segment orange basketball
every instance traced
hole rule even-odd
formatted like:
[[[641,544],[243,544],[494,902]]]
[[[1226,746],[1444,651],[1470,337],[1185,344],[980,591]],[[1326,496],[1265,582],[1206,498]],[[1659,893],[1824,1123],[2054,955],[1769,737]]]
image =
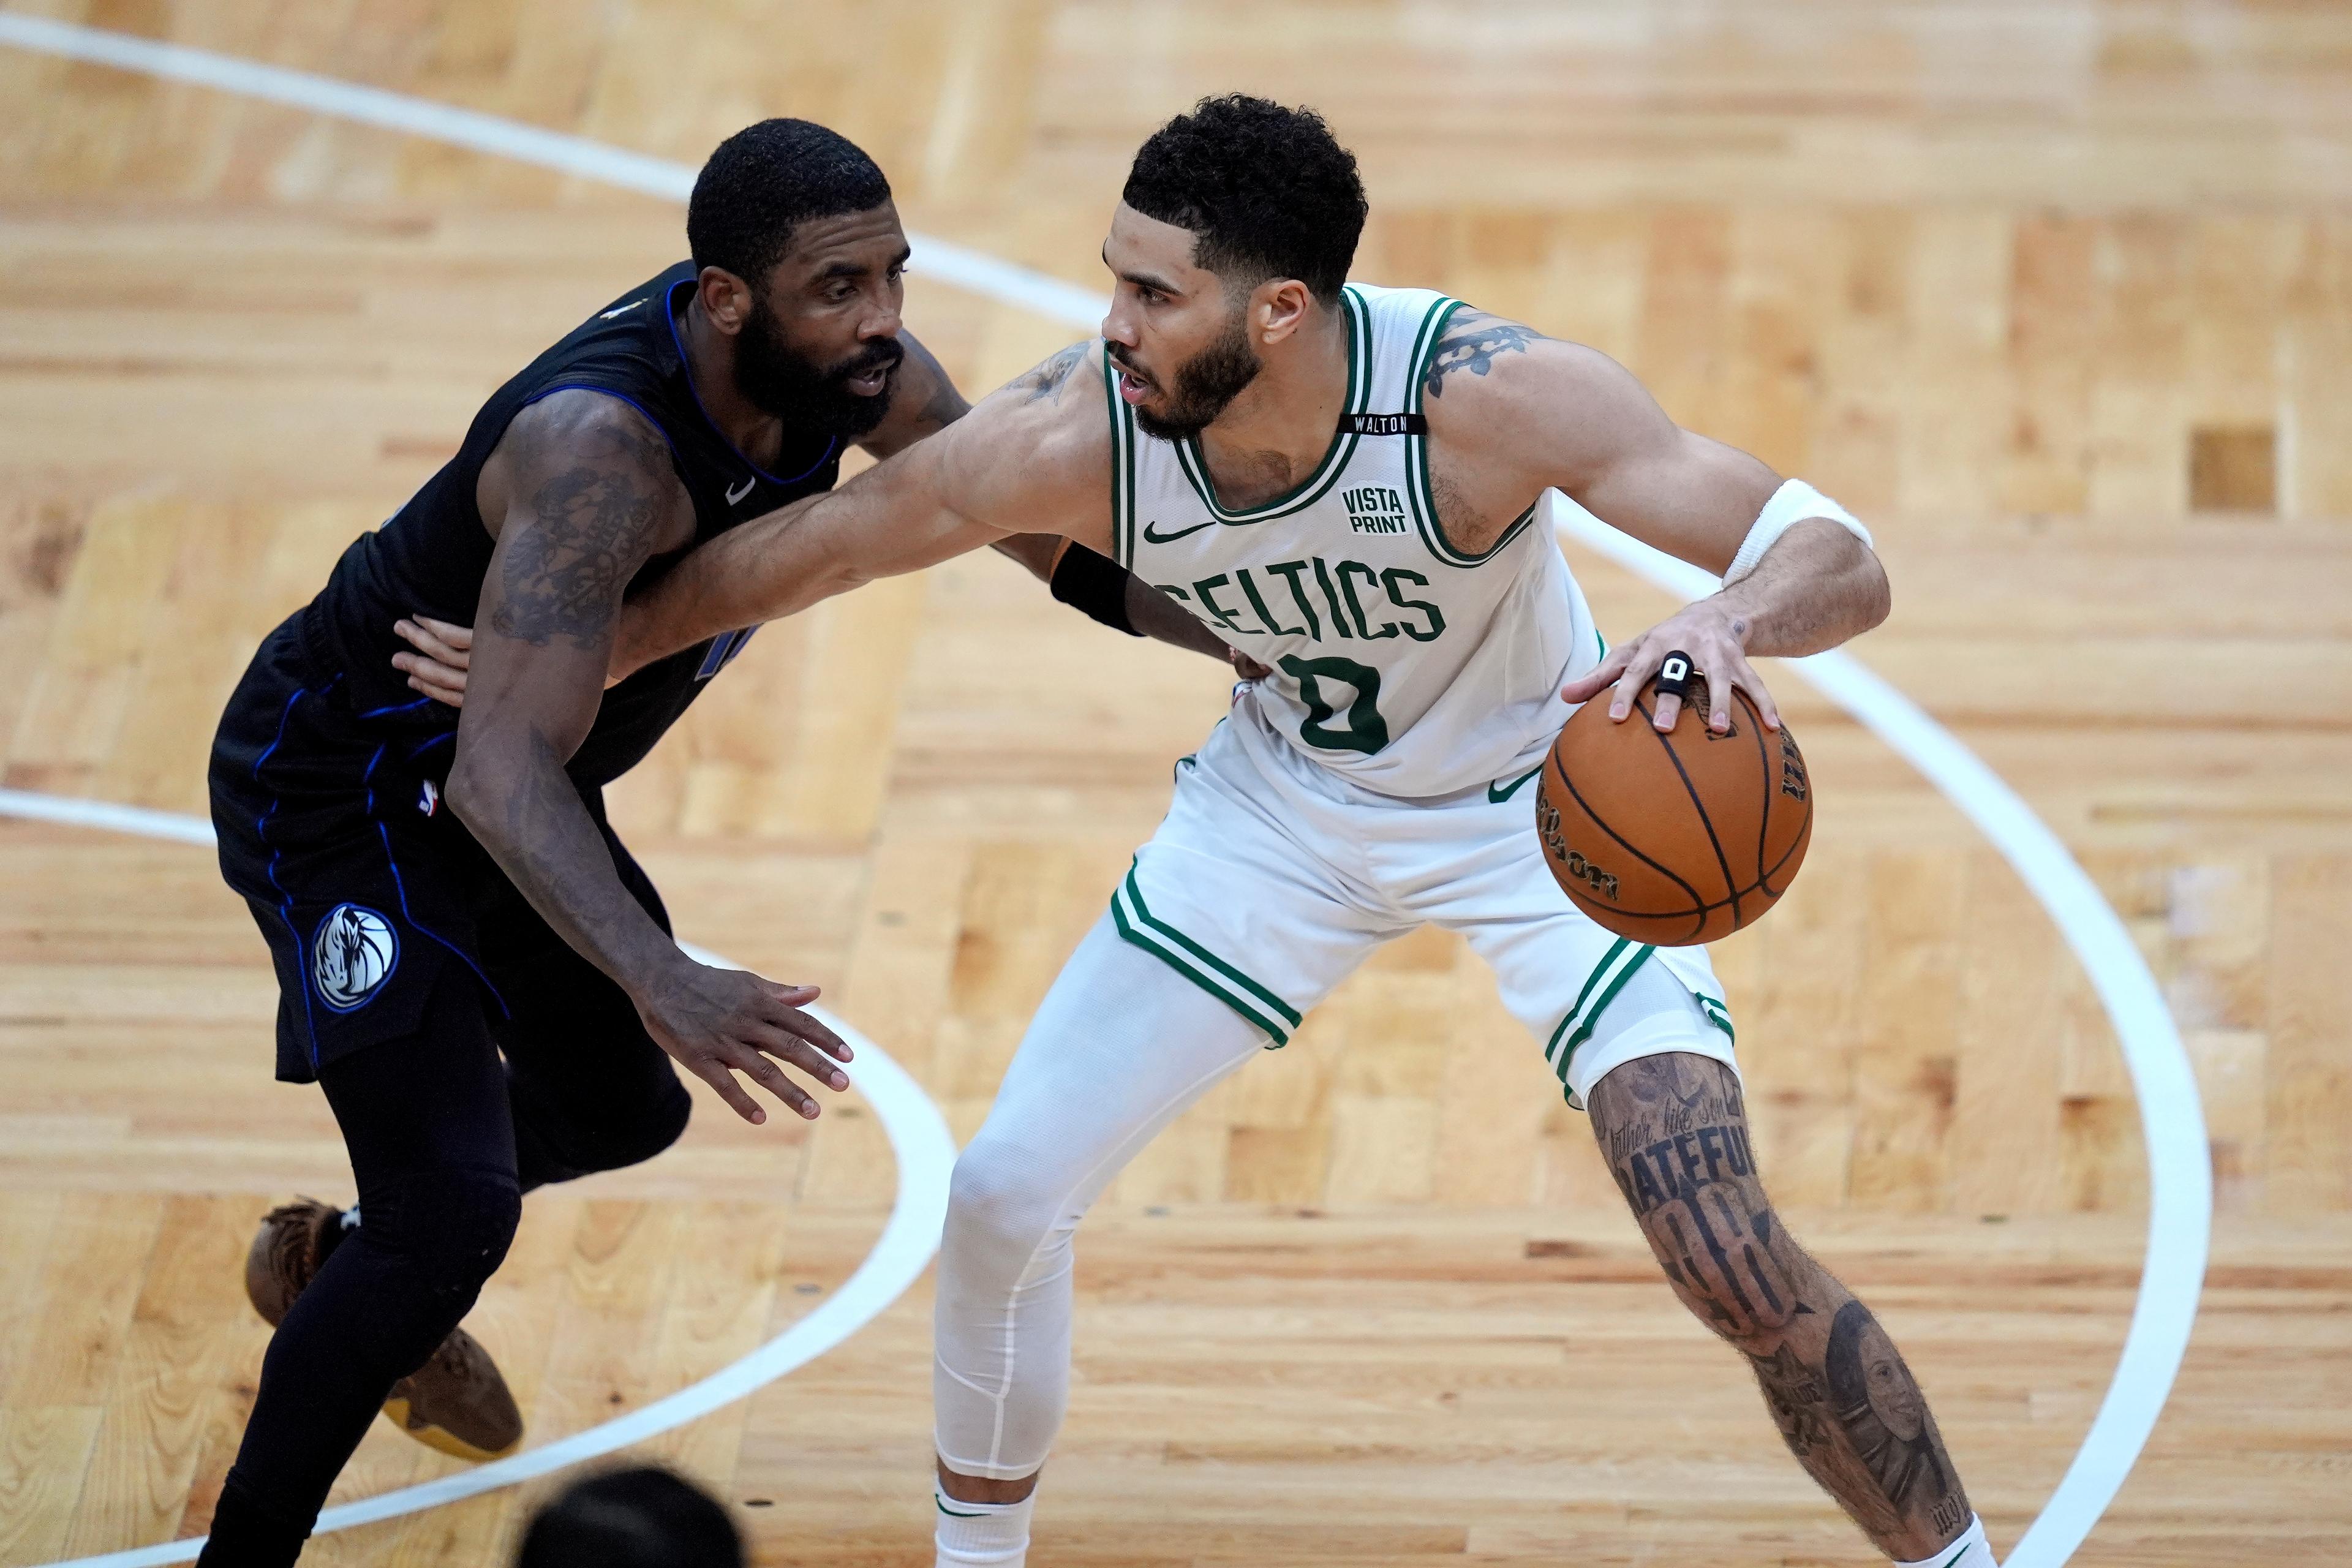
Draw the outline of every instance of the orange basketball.
[[[1644,695],[1622,724],[1609,721],[1605,690],[1570,718],[1546,761],[1536,799],[1537,828],[1550,870],[1575,904],[1606,930],[1649,944],[1676,946],[1713,942],[1753,921],[1772,907],[1796,876],[1809,843],[1812,815],[1807,768],[1789,730],[1769,731],[1746,692],[1735,692],[1729,732],[1718,736],[1708,728],[1705,681],[1696,679],[1672,732],[1660,733],[1652,722],[1654,695]]]

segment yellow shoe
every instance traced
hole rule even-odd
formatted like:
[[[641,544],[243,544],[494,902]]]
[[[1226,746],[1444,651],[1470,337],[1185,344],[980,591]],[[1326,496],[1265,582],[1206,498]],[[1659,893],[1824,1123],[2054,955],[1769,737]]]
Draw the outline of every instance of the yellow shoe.
[[[453,1331],[425,1365],[395,1384],[383,1407],[383,1415],[405,1434],[441,1452],[475,1462],[500,1457],[519,1447],[525,1428],[518,1406],[489,1353],[461,1328]],[[247,1293],[258,1313],[273,1326],[278,1325],[341,1237],[341,1212],[328,1205],[305,1198],[269,1212],[250,1247],[246,1268]]]
[[[441,1452],[467,1460],[482,1461],[501,1457],[520,1447],[525,1426],[514,1399],[488,1352],[462,1328],[453,1331],[423,1368],[396,1383],[383,1407],[384,1415],[408,1436]]]

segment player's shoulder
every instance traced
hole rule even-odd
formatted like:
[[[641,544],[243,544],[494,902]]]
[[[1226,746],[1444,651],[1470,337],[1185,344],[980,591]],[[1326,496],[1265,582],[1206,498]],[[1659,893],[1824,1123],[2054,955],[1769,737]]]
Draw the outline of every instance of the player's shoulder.
[[[1000,395],[1017,398],[1024,408],[1049,407],[1058,409],[1090,392],[1094,401],[1085,410],[1099,416],[1103,412],[1105,342],[1098,337],[1076,342],[1060,349],[1006,384]]]
[[[1111,438],[1102,340],[1095,337],[1056,351],[992,394],[975,411],[975,417],[985,415],[972,435],[992,442],[1013,441],[1040,462],[1108,465]]]
[[[908,458],[940,469],[940,483],[967,514],[1013,531],[1066,531],[1107,514],[1112,464],[1112,445],[1098,339],[1059,350],[986,396],[967,416],[910,450]]]
[[[520,501],[599,485],[638,499],[636,530],[656,542],[691,529],[692,501],[672,461],[668,438],[654,422],[622,398],[577,386],[552,392],[517,411],[482,466],[474,488],[477,510],[494,538],[501,533],[506,514]]]
[[[1599,416],[1626,396],[1645,397],[1633,375],[1606,353],[1584,344],[1549,335],[1526,323],[1466,303],[1453,302],[1419,363],[1417,391],[1433,435],[1447,442],[1511,440],[1541,430],[1556,437],[1559,429]]]
[[[669,439],[656,424],[630,401],[619,395],[585,386],[570,386],[548,393],[518,410],[509,422],[497,450],[510,462],[530,468],[546,464],[623,462],[661,474],[669,471]]]

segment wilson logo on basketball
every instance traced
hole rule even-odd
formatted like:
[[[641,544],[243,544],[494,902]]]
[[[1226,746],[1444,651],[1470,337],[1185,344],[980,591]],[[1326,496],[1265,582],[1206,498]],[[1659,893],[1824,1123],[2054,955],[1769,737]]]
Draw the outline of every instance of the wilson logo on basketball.
[[[1807,799],[1809,787],[1808,779],[1803,760],[1792,738],[1784,730],[1780,736],[1781,772],[1780,789],[1783,795],[1801,802]]]
[[[1581,853],[1568,847],[1560,829],[1559,812],[1539,795],[1538,809],[1538,835],[1548,852],[1568,876],[1576,879],[1597,895],[1614,901],[1619,896],[1619,879],[1587,860]]]

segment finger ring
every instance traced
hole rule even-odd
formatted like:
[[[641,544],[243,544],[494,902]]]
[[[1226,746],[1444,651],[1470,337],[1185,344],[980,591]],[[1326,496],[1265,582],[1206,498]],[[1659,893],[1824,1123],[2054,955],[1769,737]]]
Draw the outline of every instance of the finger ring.
[[[1701,678],[1694,670],[1690,656],[1683,650],[1673,650],[1666,655],[1654,679],[1654,689],[1660,696],[1672,696],[1679,700],[1687,700],[1692,687]]]

